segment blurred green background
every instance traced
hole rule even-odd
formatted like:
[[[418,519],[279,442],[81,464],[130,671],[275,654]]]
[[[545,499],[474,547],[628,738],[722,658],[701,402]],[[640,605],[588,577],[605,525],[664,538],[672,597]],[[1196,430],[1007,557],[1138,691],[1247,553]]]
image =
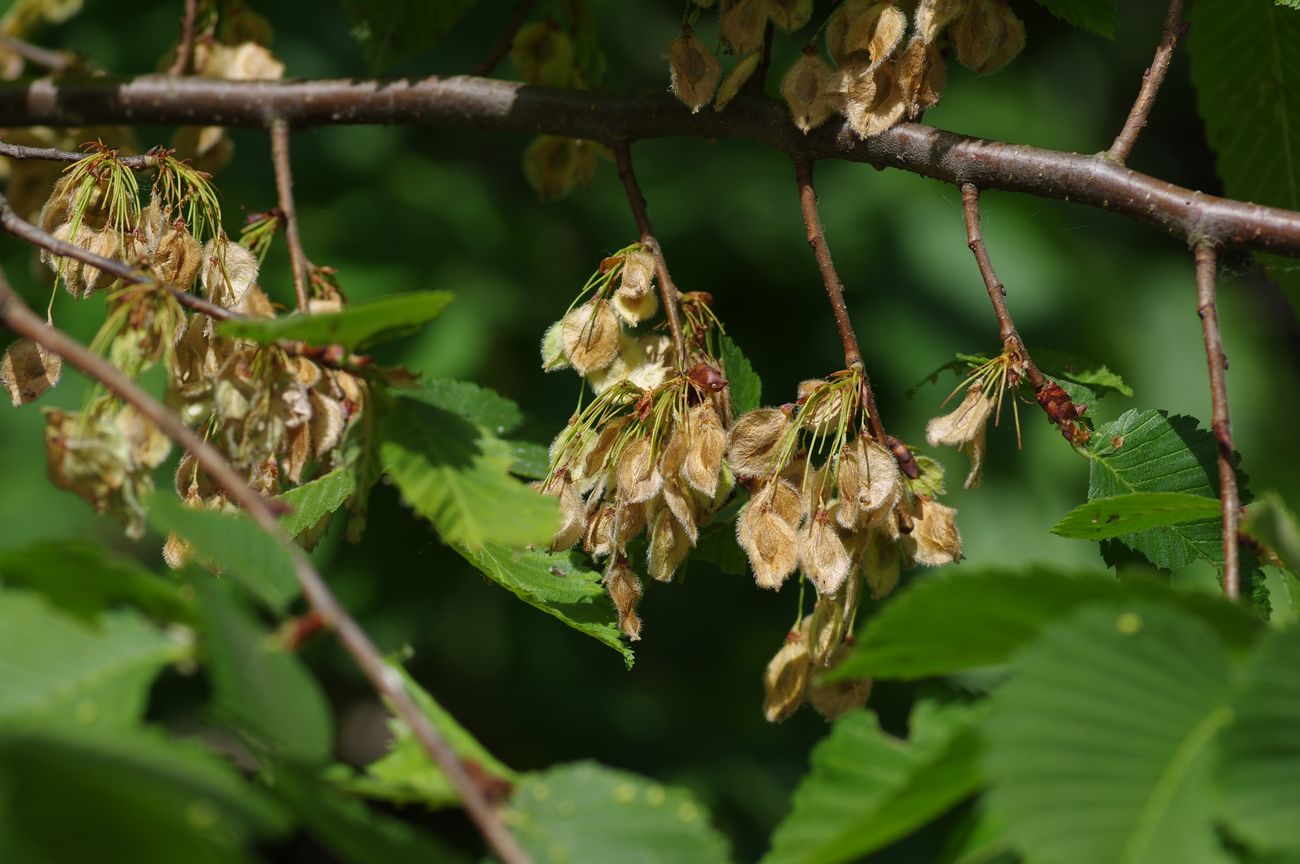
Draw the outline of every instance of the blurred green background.
[[[338,519],[315,555],[334,588],[386,651],[411,646],[414,675],[503,761],[521,770],[587,757],[696,789],[744,861],[759,855],[826,723],[807,709],[779,727],[761,718],[761,672],[795,615],[795,592],[761,593],[749,581],[694,563],[675,585],[647,585],[636,667],[483,580],[382,486],[375,491],[368,535],[359,547],[346,544]],[[416,289],[451,289],[458,299],[434,326],[381,354],[427,376],[472,379],[520,402],[541,441],[560,429],[578,394],[576,377],[539,370],[537,342],[603,256],[636,238],[613,166],[603,162],[592,186],[554,204],[537,203],[518,166],[529,137],[458,129],[339,128],[301,131],[292,141],[296,189],[307,255],[334,268],[351,300]],[[1112,397],[1088,410],[1099,421],[1131,408],[1156,408],[1208,418],[1209,400],[1190,255],[1177,240],[1103,212],[1019,195],[985,195],[985,237],[1028,346],[1068,350],[1105,362],[1132,384],[1135,398]],[[765,402],[790,401],[798,381],[838,369],[843,359],[817,271],[803,238],[791,166],[784,156],[745,142],[688,140],[640,142],[632,150],[653,220],[679,287],[712,292],[717,311],[764,381]],[[816,171],[824,221],[888,430],[916,444],[955,378],[907,392],[954,353],[997,351],[997,328],[964,238],[959,194],[951,187],[903,173],[825,162]],[[1015,0],[1030,37],[1023,57],[994,77],[976,78],[953,63],[943,100],[925,122],[965,133],[1083,153],[1105,149],[1122,122],[1158,35],[1164,3],[1123,3],[1114,42],[1068,28],[1031,3]],[[1048,563],[1100,567],[1095,545],[1051,536],[1049,527],[1085,497],[1087,468],[1032,405],[1022,411],[1023,449],[1008,422],[992,432],[983,488],[952,491],[968,559],[962,568]],[[1295,457],[1300,348],[1294,312],[1245,258],[1229,258],[1221,295],[1234,429],[1252,485],[1300,502],[1300,466]],[[0,410],[0,549],[50,538],[95,538],[161,567],[159,537],[133,545],[77,498],[53,489],[45,478],[39,404],[78,407],[87,384],[72,373],[36,406]],[[88,0],[83,14],[40,35],[44,45],[73,49],[114,73],[150,72],[175,38],[180,2],[135,4],[124,28],[121,3]],[[663,89],[681,2],[596,2],[610,90]],[[1174,182],[1213,192],[1219,189],[1180,53],[1130,165]],[[278,29],[274,49],[292,77],[369,75],[340,3],[254,2]],[[342,758],[371,759],[382,745],[382,713],[348,659],[325,638],[306,652],[338,711]],[[453,74],[473,68],[497,37],[514,0],[482,0],[438,48],[394,70],[396,75]],[[276,204],[267,140],[258,131],[236,131],[236,158],[217,179],[232,235],[245,215]],[[20,245],[7,239],[0,247],[9,276],[34,305],[43,308],[51,278]],[[76,304],[64,294],[55,302],[56,323],[87,340],[103,317],[102,297]],[[175,676],[159,685],[159,720],[192,723],[189,684]],[[279,243],[264,267],[261,284],[282,303],[292,298],[288,261]],[[881,687],[873,699],[887,726],[897,729],[916,688]],[[778,39],[773,68],[784,69],[803,44],[798,36]],[[924,837],[894,848],[894,860],[928,860]],[[965,456],[941,451],[953,487],[966,475]],[[469,833],[457,814],[428,817],[454,837]],[[170,141],[171,129],[137,131],[142,146]],[[319,861],[304,840],[283,855]],[[712,40],[717,25],[706,17],[701,35]]]

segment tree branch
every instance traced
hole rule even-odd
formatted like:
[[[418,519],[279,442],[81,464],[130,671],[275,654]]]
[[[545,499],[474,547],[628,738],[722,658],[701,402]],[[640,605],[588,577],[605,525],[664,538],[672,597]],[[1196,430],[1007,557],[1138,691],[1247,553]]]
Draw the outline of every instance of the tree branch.
[[[1234,463],[1235,459],[1225,375],[1228,364],[1223,347],[1215,299],[1217,254],[1212,244],[1204,242],[1197,244],[1195,251],[1198,314],[1201,319],[1207,358],[1212,406],[1212,427],[1218,446],[1218,462],[1222,519],[1224,569],[1223,576],[1223,591],[1228,599],[1236,600],[1240,592],[1240,569],[1238,539],[1240,516],[1240,500]]]
[[[87,153],[76,151],[67,151],[54,148],[44,148],[13,144],[8,142],[0,141],[0,155],[12,159],[31,159],[66,162],[76,162],[86,157]],[[153,154],[125,156],[121,155],[116,157],[118,163],[133,170],[144,170],[156,167],[158,160]]]
[[[1121,165],[1125,163],[1140,133],[1145,126],[1159,90],[1166,76],[1177,42],[1186,27],[1181,23],[1183,0],[1171,0],[1162,28],[1161,40],[1157,47],[1152,64],[1144,72],[1142,85],[1122,129],[1105,155],[1109,159]]]
[[[510,51],[515,36],[527,18],[536,0],[518,0],[513,10],[504,30],[497,41],[489,52],[475,68],[473,75],[484,77],[491,75],[499,63]]]
[[[897,168],[953,184],[972,183],[982,189],[1001,189],[1082,203],[1156,226],[1190,244],[1209,239],[1220,249],[1244,247],[1300,257],[1300,213],[1209,196],[1127,169],[1100,155],[1078,155],[969,137],[917,124],[901,124],[873,138],[861,141],[842,123],[830,123],[805,137],[791,124],[786,106],[772,99],[739,98],[724,111],[692,114],[669,94],[622,95],[547,88],[481,78],[279,81],[231,81],[190,77],[145,76],[131,79],[97,78],[66,82],[45,79],[0,84],[0,115],[9,126],[111,124],[210,124],[265,128],[273,118],[283,119],[294,127],[365,123],[466,127],[559,135],[603,141],[628,141],[671,136],[746,139],[812,159],[835,158]]]
[[[197,15],[197,0],[184,0],[184,9],[180,25],[180,38],[175,59],[168,71],[170,75],[177,76],[185,74],[188,70],[192,59]]]
[[[33,64],[57,74],[67,71],[77,66],[81,61],[75,54],[48,49],[10,36],[0,35],[0,49],[6,50]]]
[[[291,263],[294,287],[298,311],[304,313],[309,312],[309,298],[307,282],[309,264],[302,248],[293,193],[293,180],[289,152],[290,129],[287,122],[278,118],[272,120],[269,125],[272,157],[278,196],[278,207],[285,215],[286,236]]]
[[[622,142],[612,145],[619,177],[625,189],[627,199],[640,233],[640,242],[654,257],[662,302],[676,353],[679,371],[683,370],[687,361],[686,347],[680,325],[678,307],[678,291],[669,273],[664,255],[651,226],[646,207],[646,200],[638,184],[631,161],[629,144]]]
[[[300,547],[288,538],[270,506],[214,447],[203,440],[178,417],[117,368],[36,315],[14,291],[0,269],[0,318],[16,333],[44,347],[101,384],[158,426],[167,437],[193,455],[208,476],[245,510],[259,527],[286,547],[292,557],[296,578],[311,608],[328,623],[379,694],[389,701],[398,717],[410,727],[430,757],[451,781],[473,822],[497,856],[508,864],[522,864],[529,861],[446,740],[423,714],[407,692],[400,678],[391,673],[378,649],[338,601]]]

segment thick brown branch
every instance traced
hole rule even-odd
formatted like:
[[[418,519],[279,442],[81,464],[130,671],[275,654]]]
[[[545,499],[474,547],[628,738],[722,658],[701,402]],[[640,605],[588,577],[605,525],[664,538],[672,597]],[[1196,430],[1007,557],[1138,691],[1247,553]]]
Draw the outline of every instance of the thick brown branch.
[[[625,141],[612,145],[619,177],[625,189],[627,199],[637,225],[642,246],[654,256],[661,298],[676,353],[679,369],[685,368],[688,358],[680,324],[678,307],[679,297],[678,291],[672,280],[661,248],[655,236],[648,216],[646,200],[640,188],[632,166],[629,146]]]
[[[1300,213],[1213,197],[1130,170],[1098,155],[1079,155],[967,137],[917,124],[903,124],[870,139],[860,140],[842,124],[830,123],[805,137],[790,122],[786,106],[771,99],[738,99],[722,112],[689,113],[671,94],[623,95],[545,88],[489,79],[466,77],[414,80],[230,81],[184,77],[147,76],[133,79],[98,78],[67,83],[48,79],[0,84],[0,115],[9,126],[73,126],[91,123],[194,124],[265,127],[277,117],[295,126],[369,123],[468,127],[550,134],[604,141],[627,141],[670,136],[747,139],[813,159],[836,158],[905,170],[952,184],[972,183],[982,189],[999,189],[1073,201],[1152,224],[1192,244],[1206,238],[1223,248],[1251,248],[1300,257]]]
[[[271,121],[269,128],[272,154],[278,197],[278,206],[285,216],[286,236],[291,264],[296,301],[299,312],[307,313],[309,306],[309,298],[307,282],[309,265],[302,248],[293,193],[293,181],[289,149],[290,128],[286,120],[276,119]]]
[[[826,240],[817,205],[817,198],[813,182],[813,168],[810,160],[796,156],[794,163],[802,214],[809,246],[813,250],[832,309],[843,347],[846,367],[859,369],[862,377],[862,400],[867,412],[873,435],[881,445],[887,446],[889,441],[880,418],[870,381],[865,369],[857,340],[844,299],[844,286],[836,271]]]
[[[0,317],[10,329],[61,357],[63,361],[94,379],[158,426],[167,437],[193,455],[206,474],[249,514],[256,524],[289,549],[300,586],[311,608],[334,630],[341,642],[361,668],[375,690],[391,704],[397,716],[410,727],[429,755],[452,783],[469,814],[495,853],[505,862],[519,864],[529,861],[446,740],[424,715],[407,692],[400,678],[393,674],[373,642],[337,600],[305,554],[287,537],[271,507],[212,445],[203,440],[178,417],[117,368],[65,334],[47,324],[21,301],[0,269]]]
[[[1217,256],[1215,248],[1207,241],[1196,245],[1195,252],[1198,314],[1201,319],[1207,358],[1212,406],[1212,427],[1218,446],[1218,457],[1224,562],[1223,588],[1226,598],[1237,599],[1240,592],[1240,569],[1238,539],[1240,516],[1240,500],[1234,463],[1235,458],[1226,385],[1227,359],[1224,352],[1216,305],[1216,276]]]
[[[1139,134],[1146,125],[1157,95],[1166,75],[1178,40],[1183,32],[1182,15],[1183,0],[1171,0],[1162,28],[1161,38],[1151,65],[1144,73],[1139,92],[1120,132],[1105,156],[1118,164],[1124,164],[1130,154]]]
[[[968,247],[974,256],[999,324],[999,336],[1005,348],[1015,353],[1024,363],[1024,374],[1029,383],[1037,401],[1052,422],[1056,424],[1065,438],[1072,443],[1080,444],[1088,439],[1089,433],[1074,422],[1084,411],[1073,402],[1059,385],[1045,376],[1038,368],[1017,330],[1005,299],[1005,287],[996,274],[985,244],[980,223],[981,217],[979,204],[980,190],[968,183],[961,186],[961,190]]]
[[[475,69],[473,74],[477,76],[490,76],[502,59],[510,52],[514,38],[526,19],[536,0],[518,0],[504,29],[496,43]]]
[[[169,70],[169,74],[175,76],[183,75],[188,71],[193,56],[198,0],[184,0],[184,9],[180,24],[180,37],[175,58]]]

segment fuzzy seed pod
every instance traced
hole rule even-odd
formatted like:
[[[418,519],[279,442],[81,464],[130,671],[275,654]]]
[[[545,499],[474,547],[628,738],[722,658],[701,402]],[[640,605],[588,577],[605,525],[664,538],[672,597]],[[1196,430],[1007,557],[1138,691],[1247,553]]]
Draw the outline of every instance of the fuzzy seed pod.
[[[697,517],[694,498],[677,477],[671,476],[665,479],[661,494],[663,502],[674,517],[692,546],[697,542],[698,536]]]
[[[997,71],[1017,57],[1025,46],[1025,32],[1023,23],[1007,5],[1000,8],[1000,14],[1004,29],[1001,40],[989,57],[978,69],[979,75],[986,75]]]
[[[97,231],[83,232],[80,239],[88,251],[105,258],[116,259],[122,251],[121,236],[112,228],[104,228]],[[89,264],[82,264],[81,277],[84,285],[82,297],[88,296],[96,290],[109,287],[118,278]],[[193,258],[196,268],[199,259],[196,254]]]
[[[198,40],[194,47],[194,64],[197,74],[204,77],[234,80],[277,80],[283,77],[284,65],[273,57],[267,48],[252,41],[234,44],[213,40]]]
[[[874,87],[869,90],[862,84],[858,85],[864,95],[870,93],[873,97],[870,101],[854,99],[851,94],[846,96],[846,117],[852,129],[862,138],[872,137],[890,129],[901,119],[906,109],[906,103],[899,87],[895,65],[891,62],[886,62],[874,70],[873,77]],[[859,79],[862,73],[857,72]]]
[[[956,510],[931,500],[918,497],[910,513],[913,523],[913,530],[910,534],[900,535],[900,545],[903,553],[908,560],[928,566],[939,566],[959,561],[962,555],[961,539],[955,523]]]
[[[751,53],[743,57],[729,70],[719,86],[714,103],[714,110],[721,111],[737,96],[744,85],[750,79],[757,68],[760,60],[760,53]]]
[[[223,237],[211,240],[203,247],[200,279],[207,299],[230,310],[241,306],[256,279],[259,266],[256,256],[248,249]]]
[[[161,281],[183,290],[188,290],[193,283],[203,262],[203,250],[199,242],[182,227],[171,227],[161,237],[154,257],[153,266],[156,274]]]
[[[987,424],[996,404],[994,400],[985,394],[980,386],[976,385],[970,388],[961,404],[950,414],[932,419],[927,425],[927,441],[932,446],[946,445],[960,447],[968,453],[971,461],[971,469],[965,482],[965,488],[976,488],[980,482],[984,455]]]
[[[16,407],[29,403],[60,382],[63,359],[31,340],[19,339],[7,348],[0,363],[0,381],[9,394],[12,404]]]
[[[717,413],[709,403],[702,403],[689,410],[687,417],[687,427],[689,431],[689,442],[684,463],[681,467],[681,475],[691,487],[708,497],[713,497],[716,493],[724,454],[727,444],[727,437]]]
[[[606,300],[594,299],[571,310],[562,320],[562,336],[565,355],[575,370],[582,375],[608,367],[618,355],[621,331],[617,315]]]
[[[649,500],[659,493],[663,485],[663,477],[652,458],[652,445],[649,437],[639,437],[626,444],[618,457],[615,469],[615,484],[620,500],[630,503],[641,503]]]
[[[345,416],[343,407],[338,400],[313,390],[308,393],[313,411],[309,425],[313,454],[318,460],[327,455],[340,444],[345,425]]]
[[[625,416],[614,419],[604,426],[591,444],[584,443],[585,456],[581,460],[582,469],[581,476],[592,478],[599,476],[609,467],[608,463],[613,448],[630,419]],[[551,458],[553,462],[556,455],[553,451]]]
[[[673,425],[672,430],[664,447],[660,459],[660,471],[666,477],[675,476],[681,471],[686,459],[690,441],[689,421],[688,417],[679,417]]]
[[[595,558],[601,558],[616,551],[622,551],[628,542],[643,530],[646,524],[644,507],[638,503],[614,507],[608,506],[599,508],[592,513],[588,519],[584,541],[584,549]]]
[[[873,599],[878,600],[890,594],[899,582],[901,565],[899,544],[883,526],[876,525],[870,530],[868,542],[859,563]]]
[[[694,114],[712,100],[721,76],[721,66],[719,62],[688,26],[684,27],[681,34],[673,43],[669,52],[671,90]]]
[[[168,567],[174,570],[184,569],[193,556],[193,546],[174,532],[169,532],[162,550],[163,558]]]
[[[736,522],[737,541],[748,556],[758,587],[777,590],[798,564],[798,540],[796,530],[800,512],[799,495],[796,489],[785,480],[777,480],[765,484],[743,508]]]
[[[863,706],[869,697],[872,687],[872,679],[868,677],[825,683],[810,683],[807,694],[808,703],[829,722]],[[827,668],[831,669],[840,664],[850,654],[850,649],[841,644],[827,661]]]
[[[879,7],[883,5],[879,0],[843,0],[828,17],[825,26],[825,42],[828,54],[837,65],[842,66],[849,61],[850,51],[845,43],[850,27],[859,28],[863,19],[870,14],[873,18],[879,14]]]
[[[903,478],[896,459],[888,449],[873,440],[867,440],[861,451],[864,468],[862,472],[858,496],[861,519],[869,523],[879,522],[887,517],[898,503],[903,493]]]
[[[656,514],[651,525],[648,549],[648,563],[649,575],[658,581],[668,582],[689,551],[691,545],[686,532],[667,508],[660,508]]]
[[[578,185],[587,185],[594,175],[598,150],[590,141],[554,136],[542,135],[534,139],[526,149],[522,157],[522,166],[525,178],[541,201],[551,201],[565,196]]]
[[[811,17],[813,10],[813,0],[766,0],[767,16],[777,27],[786,33],[790,33],[801,28],[807,24]]]
[[[823,123],[835,112],[838,101],[833,92],[835,73],[823,59],[815,54],[804,53],[790,68],[782,79],[780,91],[789,108],[796,126],[806,134]]]
[[[849,555],[835,528],[822,511],[810,516],[798,535],[798,558],[800,567],[813,583],[822,596],[836,593],[844,583],[851,566]]]
[[[638,249],[628,253],[624,258],[621,271],[619,290],[633,297],[639,297],[654,293],[655,265],[654,257],[648,252]]]
[[[582,536],[586,521],[584,503],[574,484],[555,474],[545,484],[537,483],[532,486],[543,494],[558,498],[561,516],[561,526],[553,537],[550,547],[550,551],[560,551],[568,549],[575,545]]]
[[[531,84],[555,87],[565,87],[570,84],[574,69],[574,46],[568,35],[552,20],[528,23],[518,29],[512,42],[510,53],[512,61],[523,80]]]
[[[631,293],[621,287],[614,292],[611,302],[612,307],[622,320],[630,326],[634,326],[651,317],[657,312],[659,304],[656,295],[652,293],[636,294]]]
[[[117,414],[114,421],[126,444],[133,465],[148,469],[155,468],[167,458],[171,449],[170,439],[164,435],[157,425],[132,406],[127,405]]]
[[[557,321],[548,328],[543,337],[541,345],[542,371],[549,372],[569,368],[569,362],[564,353],[562,321]]]
[[[758,51],[763,44],[768,15],[767,0],[723,0],[720,16],[722,39],[728,44],[735,55],[743,55]]]
[[[780,408],[760,408],[739,418],[731,429],[727,449],[727,459],[736,475],[754,477],[772,472],[780,455],[780,447],[792,425],[790,417]]]
[[[917,38],[928,45],[934,43],[940,32],[967,9],[972,0],[921,0],[916,10],[914,19]]]
[[[939,101],[946,78],[946,66],[937,47],[914,38],[900,56],[898,64],[899,88],[906,104],[907,115],[914,119]]]
[[[781,722],[792,714],[805,700],[812,665],[808,649],[801,634],[795,633],[782,647],[767,665],[764,675],[765,698],[764,703],[764,715],[768,722]]]
[[[952,36],[958,61],[972,71],[977,71],[988,62],[1002,42],[1005,25],[1004,20],[993,0],[972,0],[970,7],[953,28]]]
[[[602,581],[617,611],[620,629],[630,640],[635,641],[640,639],[641,622],[637,613],[637,606],[643,593],[643,588],[640,580],[632,570],[624,556],[617,556],[612,558]]]

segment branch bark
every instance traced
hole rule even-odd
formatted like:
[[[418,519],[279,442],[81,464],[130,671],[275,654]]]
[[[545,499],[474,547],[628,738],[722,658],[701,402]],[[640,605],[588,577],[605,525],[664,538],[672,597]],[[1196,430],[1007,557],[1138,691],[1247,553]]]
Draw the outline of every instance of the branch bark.
[[[529,861],[450,745],[414,703],[400,679],[385,665],[382,654],[340,603],[302,550],[288,538],[268,502],[246,481],[214,447],[203,440],[178,417],[118,369],[36,315],[14,291],[0,269],[0,317],[10,329],[61,357],[63,361],[94,379],[157,425],[166,436],[195,457],[199,465],[266,532],[288,548],[299,584],[310,606],[333,630],[379,694],[389,701],[398,717],[410,727],[429,756],[451,781],[468,813],[495,854],[506,864],[525,864]]]
[[[293,179],[290,161],[290,129],[287,121],[276,118],[269,125],[272,157],[278,197],[278,207],[285,215],[286,236],[291,265],[298,312],[306,313],[309,309],[309,297],[307,283],[309,266],[302,247],[293,192]]]
[[[840,159],[896,168],[957,185],[962,183],[1071,201],[1104,209],[1160,228],[1192,245],[1206,239],[1220,249],[1247,248],[1300,257],[1300,213],[1210,196],[1127,169],[1102,155],[1079,155],[964,136],[918,124],[901,124],[871,139],[859,140],[843,123],[831,123],[804,137],[789,121],[787,108],[773,99],[740,97],[723,112],[703,111],[693,115],[668,94],[624,95],[547,88],[473,77],[362,80],[246,81],[145,76],[131,79],[99,78],[65,82],[48,79],[0,84],[0,114],[9,126],[111,124],[208,124],[263,127],[277,117],[296,127],[364,123],[464,127],[550,134],[612,142],[675,136],[746,139],[811,159]]]
[[[1106,157],[1121,165],[1125,163],[1140,133],[1145,127],[1158,92],[1166,76],[1176,45],[1184,30],[1182,19],[1183,0],[1171,0],[1162,28],[1161,40],[1157,47],[1152,64],[1145,70],[1139,92],[1122,128],[1112,145],[1106,153]]]
[[[1218,465],[1222,519],[1224,569],[1223,574],[1223,589],[1225,597],[1234,601],[1240,594],[1240,569],[1238,535],[1240,519],[1240,500],[1235,469],[1235,450],[1233,442],[1226,385],[1227,358],[1224,352],[1216,305],[1216,280],[1217,252],[1211,244],[1204,242],[1196,245],[1195,252],[1198,314],[1201,319],[1207,359],[1212,406],[1212,427],[1218,446]]]

